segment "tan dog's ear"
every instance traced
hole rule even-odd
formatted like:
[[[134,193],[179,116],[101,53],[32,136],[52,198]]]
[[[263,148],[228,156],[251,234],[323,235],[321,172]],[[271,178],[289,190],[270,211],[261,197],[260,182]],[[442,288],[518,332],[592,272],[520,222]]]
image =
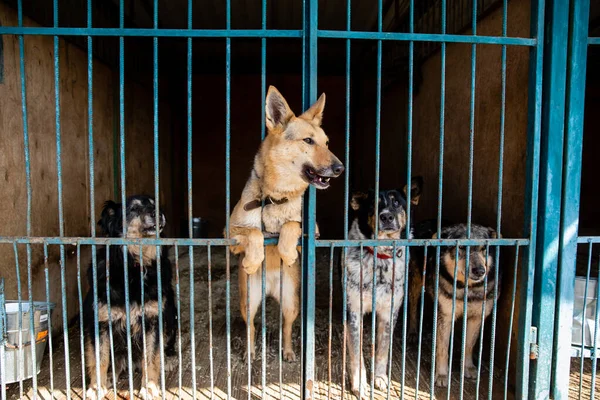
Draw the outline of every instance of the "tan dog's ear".
[[[265,108],[266,120],[266,124],[269,131],[280,129],[284,130],[286,125],[294,115],[285,99],[281,94],[274,86],[270,86],[267,94]]]
[[[433,234],[432,239],[437,239],[437,232]]]
[[[423,183],[423,178],[420,176],[416,176],[411,179],[411,203],[414,205],[418,205],[422,191]],[[409,185],[405,185],[403,189],[405,196],[407,196],[407,186]]]
[[[322,93],[318,100],[307,110],[299,117],[304,119],[318,126],[321,126],[322,122],[326,98],[325,93]]]
[[[350,205],[352,209],[356,211],[360,208],[362,201],[368,197],[368,194],[363,192],[354,192],[351,197],[351,200]]]

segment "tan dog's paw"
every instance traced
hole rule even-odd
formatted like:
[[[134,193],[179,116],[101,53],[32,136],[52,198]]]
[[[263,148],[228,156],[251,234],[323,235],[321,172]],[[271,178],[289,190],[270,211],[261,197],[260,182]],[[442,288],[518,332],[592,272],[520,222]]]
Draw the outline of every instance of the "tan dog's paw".
[[[437,372],[435,379],[435,385],[438,387],[448,387],[449,379],[448,380],[448,375],[442,375],[438,373]]]
[[[468,379],[476,379],[477,377],[478,372],[477,367],[476,367],[473,365],[469,366],[468,364],[465,368],[464,376]]]
[[[242,261],[242,266],[247,275],[251,275],[255,273],[261,266],[264,259],[264,253],[262,253],[262,257],[258,254],[254,255],[254,257],[250,256],[251,255],[246,253]]]
[[[278,244],[278,249],[279,253],[284,265],[287,266],[291,266],[297,261],[298,257],[298,252],[295,245],[291,249],[287,249],[280,245],[282,243]]]
[[[285,361],[290,362],[295,362],[296,360],[296,356],[294,351],[292,350],[284,350],[284,352],[283,357]]]

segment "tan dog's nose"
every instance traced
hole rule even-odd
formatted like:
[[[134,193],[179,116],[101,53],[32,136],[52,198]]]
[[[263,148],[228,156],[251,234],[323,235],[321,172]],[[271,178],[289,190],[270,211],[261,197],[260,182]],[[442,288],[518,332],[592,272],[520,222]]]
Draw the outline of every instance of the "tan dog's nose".
[[[337,177],[342,174],[345,169],[345,168],[342,164],[338,162],[339,163],[334,163],[331,167],[335,177]]]

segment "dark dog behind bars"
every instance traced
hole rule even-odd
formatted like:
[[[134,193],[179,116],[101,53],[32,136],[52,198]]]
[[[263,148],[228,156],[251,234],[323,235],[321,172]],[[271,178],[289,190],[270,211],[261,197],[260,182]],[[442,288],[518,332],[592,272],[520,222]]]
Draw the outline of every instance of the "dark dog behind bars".
[[[159,396],[160,351],[159,324],[159,279],[161,283],[163,329],[166,356],[174,354],[174,345],[177,327],[171,265],[166,250],[152,246],[129,246],[125,266],[122,246],[113,245],[109,248],[108,258],[104,247],[97,250],[96,263],[97,307],[95,303],[94,266],[90,265],[88,271],[90,290],[85,299],[82,312],[84,324],[86,368],[89,380],[88,399],[101,398],[107,393],[108,377],[111,356],[109,323],[112,327],[114,359],[114,371],[116,378],[129,367],[142,370],[142,388],[140,394],[142,398]],[[143,195],[128,197],[126,204],[126,239],[154,238],[165,227],[166,219],[162,213],[159,218],[159,227],[156,226],[156,207],[153,198]],[[123,233],[122,218],[122,205],[108,200],[103,209],[99,225],[106,236],[121,237]],[[128,330],[126,318],[126,287],[129,292],[130,325]],[[132,366],[128,366],[128,338],[131,339]],[[98,333],[96,336],[94,308],[98,310]],[[160,277],[157,268],[157,249],[160,249]],[[97,362],[99,362],[100,382],[97,382]],[[107,289],[110,290],[110,313],[108,305]],[[107,288],[107,274],[110,270],[109,284]],[[125,268],[128,273],[128,281],[125,280]],[[100,359],[95,359],[97,349]],[[99,349],[95,348],[98,340]],[[144,341],[146,346],[144,355]]]

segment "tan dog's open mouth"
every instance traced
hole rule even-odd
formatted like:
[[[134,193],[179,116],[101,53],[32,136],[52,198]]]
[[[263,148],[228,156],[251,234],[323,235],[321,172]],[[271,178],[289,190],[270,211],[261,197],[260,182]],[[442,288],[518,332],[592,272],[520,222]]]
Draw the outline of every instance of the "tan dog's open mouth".
[[[325,175],[326,174],[320,174],[312,167],[308,165],[304,165],[303,170],[303,174],[308,183],[311,184],[320,189],[327,189],[330,185],[330,181],[331,177],[336,177],[333,173]]]

